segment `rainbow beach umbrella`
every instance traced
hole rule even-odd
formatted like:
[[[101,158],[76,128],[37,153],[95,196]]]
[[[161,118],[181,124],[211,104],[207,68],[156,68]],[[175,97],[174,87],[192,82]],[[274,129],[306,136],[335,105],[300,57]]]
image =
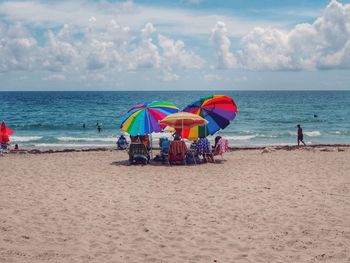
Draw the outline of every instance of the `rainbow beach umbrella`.
[[[213,95],[198,100],[193,102],[182,111],[199,115],[209,122],[204,126],[199,126],[183,130],[184,137],[193,140],[206,137],[214,134],[221,129],[225,128],[229,125],[231,121],[235,119],[237,111],[237,107],[235,103],[231,97],[222,95]]]
[[[179,110],[175,105],[169,102],[161,101],[154,101],[152,102],[148,102],[135,106],[130,109],[122,116],[121,121],[121,129],[125,132],[133,136],[150,134],[153,132],[158,132],[162,131],[162,128],[158,122],[168,115],[174,113],[178,112]]]

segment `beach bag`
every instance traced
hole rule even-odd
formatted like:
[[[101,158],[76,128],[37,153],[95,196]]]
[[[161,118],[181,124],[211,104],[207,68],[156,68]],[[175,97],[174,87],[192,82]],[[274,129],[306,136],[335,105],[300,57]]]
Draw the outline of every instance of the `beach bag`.
[[[192,152],[188,151],[185,156],[186,163],[189,164],[193,164],[195,163],[195,159],[193,158],[195,158]]]
[[[156,155],[153,160],[157,162],[162,162],[163,160],[163,159],[160,155]]]

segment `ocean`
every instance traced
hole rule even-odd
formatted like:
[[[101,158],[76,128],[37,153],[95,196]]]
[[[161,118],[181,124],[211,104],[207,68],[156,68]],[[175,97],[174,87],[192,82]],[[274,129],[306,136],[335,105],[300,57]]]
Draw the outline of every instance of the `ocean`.
[[[94,92],[0,92],[0,119],[5,120],[8,127],[14,129],[15,133],[11,138],[11,145],[18,143],[20,147],[29,148],[67,148],[90,147],[114,147],[118,136],[121,134],[120,125],[120,116],[132,106],[146,101],[163,100],[175,103],[180,110],[193,101],[205,96],[217,94],[232,96],[238,107],[237,117],[226,129],[219,132],[221,136],[228,138],[231,146],[296,145],[296,124],[300,122],[304,131],[304,141],[308,144],[335,144],[350,143],[350,91],[206,91],[96,91]],[[98,133],[96,127],[97,122],[102,124],[102,131]],[[154,134],[153,139],[155,145],[160,134]]]

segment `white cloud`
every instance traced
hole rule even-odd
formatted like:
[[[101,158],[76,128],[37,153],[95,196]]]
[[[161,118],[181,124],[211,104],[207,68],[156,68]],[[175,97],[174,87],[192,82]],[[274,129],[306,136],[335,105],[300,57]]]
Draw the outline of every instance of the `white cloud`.
[[[226,34],[226,29],[225,25],[219,22],[213,29],[211,38],[218,61],[218,68],[240,68],[252,70],[288,70],[321,69],[350,68],[350,4],[343,5],[335,0],[332,0],[320,16],[311,24],[306,23],[297,25],[292,29],[288,31],[284,31],[271,27],[259,27],[255,28],[240,40],[241,49],[234,53],[229,52],[230,42]]]
[[[144,24],[150,21],[157,26],[159,32],[163,34],[170,32],[180,35],[204,35],[208,34],[208,30],[217,20],[224,21],[231,30],[229,34],[236,35],[243,35],[256,26],[274,25],[279,26],[285,26],[289,22],[282,22],[260,20],[256,19],[252,21],[239,16],[220,14],[213,14],[209,11],[189,10],[177,8],[165,8],[157,6],[149,6],[137,4],[130,1],[125,2],[93,1],[89,2],[80,0],[72,1],[65,0],[57,1],[49,1],[30,0],[26,1],[7,1],[0,3],[0,14],[9,22],[17,21],[43,28],[48,27],[58,27],[67,24],[81,28],[88,27],[92,22],[96,28],[102,29],[109,25],[109,21],[114,20],[122,25],[126,25],[134,31],[140,30]]]
[[[217,59],[218,64],[218,68],[222,69],[227,68],[231,68],[233,67],[237,64],[233,55],[230,51],[231,42],[229,38],[227,36],[227,30],[226,25],[224,22],[218,21],[212,31],[210,38],[211,43],[215,51],[215,52]]]
[[[56,34],[49,30],[46,35],[47,37],[47,42],[45,46],[41,51],[41,56],[43,65],[45,69],[52,71],[60,71],[64,70],[65,66],[71,65],[74,59],[78,58],[78,54],[79,55],[74,42],[73,43],[69,41],[70,35],[69,27],[66,24],[63,29]]]
[[[215,74],[207,74],[203,76],[203,80],[207,81],[208,82],[213,82],[220,81],[221,79],[221,77]]]
[[[147,23],[143,29],[141,31],[141,43],[138,49],[136,49],[135,53],[136,61],[135,66],[136,64],[136,68],[149,68],[158,67],[160,62],[160,57],[159,53],[158,48],[153,42],[152,37],[151,39],[152,34],[156,31],[152,23]]]
[[[176,74],[172,73],[173,72],[164,71],[161,77],[159,78],[163,81],[174,81],[179,80],[180,77]]]
[[[88,21],[92,24],[95,24],[97,20],[93,15],[92,17],[90,17]]]
[[[37,58],[35,55],[37,42],[35,38],[32,37],[21,23],[17,23],[11,26],[7,26],[3,24],[0,24],[0,72],[5,72],[13,70],[32,70],[34,65]]]
[[[47,39],[39,45],[22,24],[18,23],[12,26],[6,26],[0,23],[0,72],[4,73],[17,70],[33,71],[48,75],[42,80],[63,80],[63,76],[68,80],[75,80],[83,82],[94,81],[107,81],[115,77],[115,73],[154,69],[161,72],[162,80],[167,81],[180,79],[178,75],[171,72],[175,69],[199,68],[204,65],[204,60],[193,52],[185,50],[185,43],[181,40],[173,40],[163,35],[159,35],[154,41],[152,37],[157,31],[152,23],[146,23],[143,29],[136,33],[131,32],[128,27],[119,25],[115,20],[111,20],[108,27],[102,30],[95,27],[96,20],[91,18],[91,24],[85,28],[79,28],[66,24],[59,31],[48,30],[43,36]]]
[[[0,71],[3,77],[7,72],[18,71],[29,71],[43,77],[47,75],[46,80],[62,75],[69,81],[74,80],[87,81],[92,80],[109,82],[111,77],[123,76],[122,72],[139,72],[139,70],[152,70],[164,81],[184,79],[187,73],[189,77],[195,69],[207,69],[202,71],[203,77],[196,77],[202,81],[220,81],[212,69],[236,68],[240,69],[270,71],[281,70],[330,69],[350,68],[350,4],[345,5],[333,0],[313,23],[298,24],[288,31],[275,26],[267,26],[253,27],[257,21],[247,23],[232,17],[209,14],[202,12],[189,10],[154,8],[138,5],[130,1],[122,3],[111,3],[107,1],[86,2],[78,1],[54,1],[50,2],[38,1],[10,1],[0,3]],[[202,39],[208,39],[208,35],[217,59],[216,67],[212,66],[202,57],[198,55],[206,52],[198,49],[203,46]],[[230,37],[240,35],[240,48],[232,44]],[[192,46],[190,46],[183,36],[191,34]],[[163,33],[170,29],[171,34]],[[196,47],[192,43],[200,43]],[[209,32],[214,23],[214,28]]]
[[[43,80],[48,81],[55,81],[66,80],[66,77],[64,75],[60,74],[53,74],[51,75],[50,75],[46,77],[43,78]]]
[[[287,52],[289,52],[288,45],[288,40],[286,34],[276,29],[270,28],[256,28],[247,35],[241,39],[241,43],[242,49],[236,53],[236,57],[239,62],[239,66],[249,69],[256,70],[262,70],[267,69],[267,70],[290,69],[291,65],[291,59]]]
[[[174,41],[174,40],[160,34],[159,33],[158,38],[159,45],[163,50],[162,57],[162,61],[164,65],[171,66],[178,66],[182,68],[200,68],[204,66],[205,62],[204,60],[193,52],[189,52],[185,50],[185,46],[184,42],[180,40]]]
[[[148,39],[152,36],[150,35],[156,31],[156,30],[153,25],[152,23],[148,22],[142,30],[141,29],[142,34],[142,38],[147,40]]]

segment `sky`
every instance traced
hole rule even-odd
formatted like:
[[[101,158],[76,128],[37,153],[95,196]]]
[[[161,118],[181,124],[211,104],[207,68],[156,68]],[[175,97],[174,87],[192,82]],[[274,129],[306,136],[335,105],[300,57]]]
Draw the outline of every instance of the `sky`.
[[[350,0],[329,1],[319,0],[231,0],[152,0],[116,1],[107,0],[45,1],[36,0],[0,1],[0,91],[59,90],[350,90]]]

